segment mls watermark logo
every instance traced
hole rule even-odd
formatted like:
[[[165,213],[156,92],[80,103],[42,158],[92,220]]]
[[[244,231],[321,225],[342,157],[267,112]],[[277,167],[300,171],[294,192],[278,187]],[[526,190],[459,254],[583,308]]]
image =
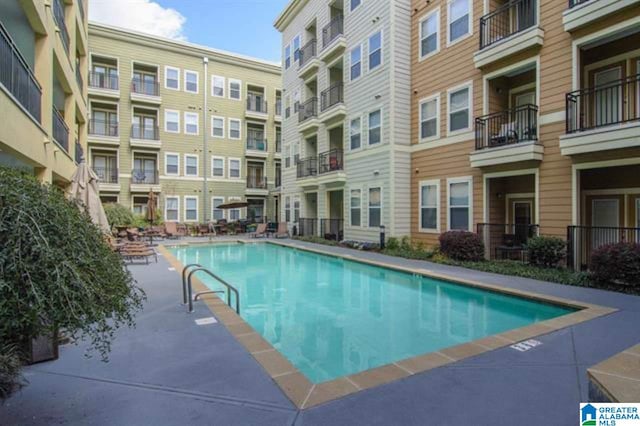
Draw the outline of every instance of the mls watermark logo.
[[[640,426],[640,404],[614,403],[580,403],[580,426]]]

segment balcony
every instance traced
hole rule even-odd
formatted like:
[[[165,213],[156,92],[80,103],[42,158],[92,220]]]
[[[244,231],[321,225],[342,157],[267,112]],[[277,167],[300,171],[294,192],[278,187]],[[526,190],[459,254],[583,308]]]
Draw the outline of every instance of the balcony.
[[[332,19],[330,23],[324,27],[322,31],[323,49],[320,55],[321,60],[326,63],[330,63],[344,53],[346,49],[346,39],[344,36],[344,18],[341,14]]]
[[[160,89],[160,84],[156,81],[144,80],[133,78],[131,85],[131,100],[144,103],[148,103],[157,105],[161,104]]]
[[[62,4],[62,0],[53,0],[52,5],[54,21],[59,31],[61,40],[64,47],[68,55],[69,52],[70,40],[68,30],[66,26],[65,19],[64,5]]]
[[[265,158],[268,156],[268,144],[263,131],[259,130],[247,129],[246,154],[247,156]]]
[[[327,240],[342,241],[344,236],[344,220],[332,218],[333,219],[319,219],[320,225],[320,237],[321,237]]]
[[[323,123],[331,123],[343,120],[346,118],[346,107],[344,103],[344,86],[343,82],[338,82],[333,84],[327,89],[321,92],[321,113],[320,118]]]
[[[485,247],[485,258],[493,260],[517,260],[525,262],[528,256],[526,245],[531,238],[538,236],[539,232],[539,225],[535,224],[513,224],[491,223],[477,223],[477,233],[483,240]]]
[[[53,133],[53,138],[56,143],[69,154],[69,130],[62,115],[55,106],[52,109]]]
[[[81,20],[84,22],[86,18],[85,19],[85,14],[84,3],[83,5],[84,0],[78,0],[77,2]]]
[[[471,167],[484,167],[526,161],[542,161],[544,150],[543,146],[538,144],[537,123],[538,107],[534,105],[525,105],[511,109],[476,118],[475,126],[475,133],[476,151],[470,154]]]
[[[159,131],[159,127],[156,125],[139,125],[135,124],[131,126],[130,144],[132,147],[151,148],[160,148],[161,144]]]
[[[637,103],[637,94],[640,87],[640,73],[602,86],[577,90],[566,95],[566,135],[560,136],[560,146],[562,155],[573,155],[640,146],[640,110]]]
[[[109,75],[102,73],[90,72],[88,85],[90,94],[98,95],[115,98],[119,98],[119,78],[115,75]]]
[[[119,133],[119,127],[117,122],[109,122],[102,120],[92,119],[89,120],[88,133],[88,138],[90,143],[103,144],[108,145],[119,146],[120,142]]]
[[[147,193],[151,191],[156,192],[161,192],[161,189],[159,179],[159,174],[157,170],[133,169],[131,176],[130,192],[140,192]]]
[[[537,0],[511,0],[490,13],[480,18],[480,42],[479,51],[474,54],[474,61],[477,68],[483,67],[510,56],[528,49],[543,46],[544,32],[537,24]]]
[[[310,132],[317,131],[319,126],[318,113],[318,98],[314,97],[304,102],[299,107],[298,112],[299,130],[304,133]]]
[[[117,168],[105,167],[93,167],[94,171],[98,177],[99,181],[99,189],[102,191],[119,192],[120,190],[118,170]]]
[[[571,32],[595,23],[610,15],[630,6],[639,4],[640,0],[569,0],[568,8],[563,13],[562,19],[565,31]]]
[[[268,182],[266,176],[258,175],[248,175],[246,181],[246,195],[258,195],[267,196],[269,192],[268,189]]]
[[[276,99],[275,110],[275,120],[277,121],[281,121],[282,119],[282,100],[279,98]]]
[[[344,172],[343,151],[339,149],[332,149],[332,150],[322,153],[318,157],[318,174],[319,176],[318,183],[325,184],[341,184],[346,182],[346,175]]]
[[[249,93],[247,97],[246,113],[245,115],[250,118],[254,118],[262,120],[266,120],[268,117],[268,107],[267,102],[262,95],[258,95]]]
[[[6,29],[0,21],[0,82],[13,98],[37,123],[41,123],[41,87],[36,79],[34,74],[30,68]]]
[[[316,39],[312,39],[299,50],[299,64],[298,75],[301,79],[306,80],[313,76],[318,71],[320,62],[317,57],[317,44]]]
[[[76,82],[77,82],[80,93],[83,93],[84,84],[80,68],[79,64],[76,64],[75,68],[75,72]]]

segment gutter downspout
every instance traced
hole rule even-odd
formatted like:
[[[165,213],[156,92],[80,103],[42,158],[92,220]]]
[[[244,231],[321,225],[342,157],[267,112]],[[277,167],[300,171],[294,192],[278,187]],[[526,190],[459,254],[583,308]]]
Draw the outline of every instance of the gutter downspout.
[[[208,200],[208,172],[207,168],[208,160],[208,146],[207,129],[208,107],[208,64],[209,60],[208,57],[203,57],[204,77],[203,93],[204,99],[203,124],[203,173],[204,178],[203,183],[203,195],[204,193],[203,201],[204,215],[205,223],[209,223],[210,219],[209,217]]]

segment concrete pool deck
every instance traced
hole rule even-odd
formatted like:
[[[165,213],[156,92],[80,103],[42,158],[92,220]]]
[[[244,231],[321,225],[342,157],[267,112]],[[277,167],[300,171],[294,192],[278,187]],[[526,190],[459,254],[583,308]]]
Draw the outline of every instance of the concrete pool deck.
[[[157,264],[131,266],[131,271],[150,298],[139,316],[137,329],[119,331],[108,363],[85,358],[83,345],[62,347],[60,360],[28,367],[24,372],[30,384],[0,407],[0,424],[128,424],[282,424],[453,424],[538,424],[546,418],[553,424],[575,424],[580,402],[587,400],[588,385],[586,369],[640,342],[640,298],[611,292],[558,285],[345,249],[295,242],[295,244],[414,269],[426,269],[438,273],[521,291],[530,292],[618,309],[607,315],[554,331],[537,338],[542,344],[522,352],[507,346],[363,391],[305,410],[298,410],[259,364],[222,323],[197,326],[194,320],[212,316],[206,304],[197,301],[194,314],[189,315],[181,304],[181,280],[178,271],[170,271],[171,266],[162,255]]]

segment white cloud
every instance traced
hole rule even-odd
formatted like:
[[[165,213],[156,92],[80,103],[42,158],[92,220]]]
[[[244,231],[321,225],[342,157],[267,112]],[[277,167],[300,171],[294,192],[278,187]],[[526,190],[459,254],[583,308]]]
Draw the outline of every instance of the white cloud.
[[[165,8],[152,0],[89,0],[89,13],[90,19],[97,22],[173,39],[186,40],[183,30],[186,18],[175,9]]]

